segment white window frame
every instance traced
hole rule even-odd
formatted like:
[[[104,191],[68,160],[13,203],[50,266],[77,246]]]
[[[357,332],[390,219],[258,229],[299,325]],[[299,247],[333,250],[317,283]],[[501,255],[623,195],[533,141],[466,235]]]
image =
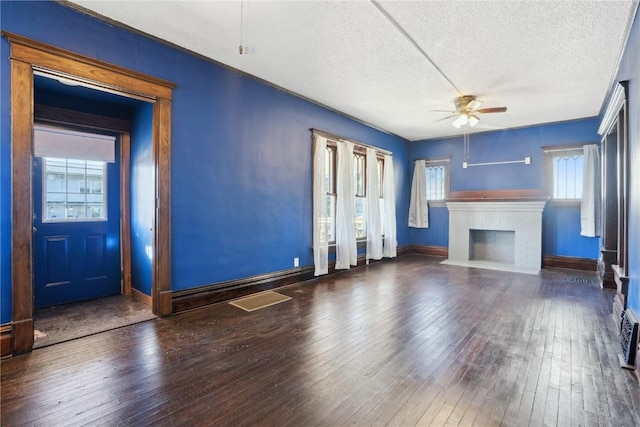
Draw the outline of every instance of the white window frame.
[[[89,203],[88,196],[95,196],[98,194],[86,190],[89,186],[87,179],[87,160],[79,159],[66,159],[60,158],[42,157],[42,223],[51,223],[72,222],[76,223],[85,222],[101,222],[108,221],[108,215],[107,194],[108,190],[107,183],[107,163],[102,161],[102,168],[101,193],[99,193],[102,197],[102,211],[103,215],[99,217],[85,217],[77,218],[65,216],[61,217],[50,218],[46,212],[48,208],[47,201],[47,195],[50,194],[58,193],[64,196],[65,213],[68,213],[69,206],[69,194],[73,194],[76,196],[82,196],[84,200],[83,204],[86,216]],[[47,183],[48,181],[47,165],[49,160],[65,160],[64,191],[56,192],[49,192]],[[69,181],[68,175],[69,161],[83,162],[85,171],[84,176],[85,181],[83,186],[81,186],[77,192],[70,192],[68,187]]]

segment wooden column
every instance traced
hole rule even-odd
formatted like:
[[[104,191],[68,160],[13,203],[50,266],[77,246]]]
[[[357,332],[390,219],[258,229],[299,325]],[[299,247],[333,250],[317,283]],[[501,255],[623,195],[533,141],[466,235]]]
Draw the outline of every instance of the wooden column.
[[[628,179],[630,171],[629,158],[627,108],[628,82],[620,82],[614,87],[601,124],[598,132],[603,138],[603,235],[601,241],[600,272],[603,285],[610,282],[611,278],[608,271],[609,263],[611,268],[616,291],[613,303],[612,312],[614,320],[619,329],[622,314],[627,307],[628,279],[628,220],[629,186]]]
[[[154,105],[154,144],[156,168],[156,219],[155,240],[154,244],[156,259],[153,282],[158,289],[154,294],[157,299],[154,307],[156,315],[165,316],[172,314],[171,273],[171,246],[170,242],[171,234],[171,181],[170,177],[171,165],[171,135],[170,131],[171,115],[171,100],[159,98]]]
[[[618,231],[618,207],[617,184],[617,147],[618,135],[617,126],[614,129],[603,137],[601,149],[602,169],[602,234],[600,242],[600,254],[598,262],[598,274],[602,288],[616,289],[616,285],[612,266],[617,263]]]
[[[32,178],[31,171],[32,149],[33,97],[33,72],[30,64],[13,58],[11,62],[12,144],[12,297],[12,351],[14,355],[29,352],[33,345],[33,306],[32,235],[33,231],[32,216]]]

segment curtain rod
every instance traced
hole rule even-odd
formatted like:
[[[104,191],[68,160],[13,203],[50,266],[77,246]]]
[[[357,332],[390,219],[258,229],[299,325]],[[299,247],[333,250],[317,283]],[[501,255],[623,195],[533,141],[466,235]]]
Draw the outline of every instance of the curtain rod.
[[[452,157],[453,156],[444,156],[442,157],[436,157],[422,158],[422,157],[414,159],[414,163],[420,160],[424,160],[427,163],[435,163],[450,162]]]
[[[548,153],[565,152],[582,150],[584,146],[578,146],[580,147],[564,148],[555,148],[543,149],[543,153]],[[588,145],[590,144],[586,144],[584,145]]]
[[[339,135],[334,134],[314,128],[311,128],[312,133],[315,134],[326,137],[326,138],[338,141],[348,141],[360,146],[371,148],[377,151],[382,154],[392,155],[392,152],[378,147],[352,139],[339,136]]]

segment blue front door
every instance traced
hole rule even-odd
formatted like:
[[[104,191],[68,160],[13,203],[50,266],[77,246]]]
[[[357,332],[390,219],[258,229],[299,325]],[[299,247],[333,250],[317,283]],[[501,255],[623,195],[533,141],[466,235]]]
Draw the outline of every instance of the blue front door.
[[[34,211],[33,254],[35,307],[39,308],[117,294],[121,293],[120,212],[120,182],[119,159],[116,155],[113,161],[75,159],[73,152],[68,157],[57,151],[54,157],[35,157],[33,171],[33,205]]]

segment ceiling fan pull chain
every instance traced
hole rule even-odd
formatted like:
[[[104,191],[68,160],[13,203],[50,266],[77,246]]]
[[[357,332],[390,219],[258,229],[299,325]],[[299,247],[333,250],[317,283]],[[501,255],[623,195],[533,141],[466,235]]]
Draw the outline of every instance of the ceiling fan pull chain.
[[[243,38],[244,28],[243,24],[244,6],[244,0],[241,0],[240,4],[241,8],[240,19],[240,37],[239,54],[242,55],[246,50],[243,45]]]

